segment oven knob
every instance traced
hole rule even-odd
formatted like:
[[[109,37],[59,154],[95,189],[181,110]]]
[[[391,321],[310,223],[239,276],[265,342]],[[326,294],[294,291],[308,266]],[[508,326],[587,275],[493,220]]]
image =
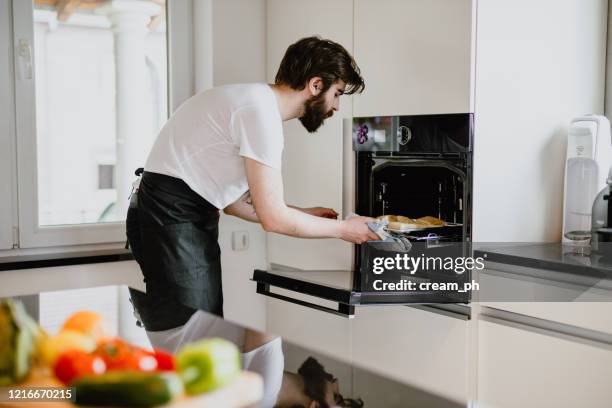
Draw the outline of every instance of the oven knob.
[[[398,129],[397,133],[397,137],[398,143],[402,146],[404,146],[410,142],[412,138],[412,132],[410,128],[405,126],[400,126]]]

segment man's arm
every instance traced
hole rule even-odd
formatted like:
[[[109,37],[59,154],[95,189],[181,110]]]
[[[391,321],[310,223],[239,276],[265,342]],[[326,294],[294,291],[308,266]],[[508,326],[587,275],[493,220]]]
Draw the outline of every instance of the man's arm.
[[[341,221],[314,216],[287,206],[284,202],[282,178],[280,170],[269,167],[249,158],[245,158],[245,167],[253,205],[258,219],[266,231],[302,238],[339,238],[350,242],[359,243],[372,239],[378,239],[377,235],[370,231],[366,223],[372,219],[365,217],[357,217]]]
[[[252,199],[250,191],[248,191],[240,197],[237,201],[229,205],[223,210],[225,214],[231,215],[252,222],[259,222],[259,219],[253,205]],[[327,218],[336,219],[338,215],[333,209],[319,207],[303,208],[291,205],[286,205],[289,207],[314,216]]]
[[[233,203],[228,206],[223,210],[225,214],[231,215],[243,219],[247,221],[258,223],[260,222],[252,202],[251,193],[248,191],[240,197],[237,201]]]

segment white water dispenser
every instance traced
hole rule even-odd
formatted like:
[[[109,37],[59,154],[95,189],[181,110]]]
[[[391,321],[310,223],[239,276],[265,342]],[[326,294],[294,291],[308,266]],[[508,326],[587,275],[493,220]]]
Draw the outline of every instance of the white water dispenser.
[[[595,115],[588,115],[574,119],[571,123],[568,131],[567,158],[565,170],[563,217],[563,243],[578,246],[588,246],[591,236],[591,215],[593,203],[599,191],[603,189],[606,184],[607,171],[612,164],[612,139],[610,131],[610,123],[605,116]]]

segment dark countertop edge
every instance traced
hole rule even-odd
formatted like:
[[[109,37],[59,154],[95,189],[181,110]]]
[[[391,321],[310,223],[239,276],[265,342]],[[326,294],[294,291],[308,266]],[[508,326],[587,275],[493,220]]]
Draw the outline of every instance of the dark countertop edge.
[[[612,269],[598,266],[592,266],[548,260],[496,252],[493,250],[474,250],[474,257],[485,257],[487,262],[493,262],[497,263],[531,268],[548,270],[575,275],[598,277],[607,276],[608,278],[612,277]]]
[[[29,254],[0,257],[0,271],[16,270],[51,267],[112,262],[134,260],[133,256],[130,250],[122,249],[105,249],[103,250],[91,250],[51,253]]]

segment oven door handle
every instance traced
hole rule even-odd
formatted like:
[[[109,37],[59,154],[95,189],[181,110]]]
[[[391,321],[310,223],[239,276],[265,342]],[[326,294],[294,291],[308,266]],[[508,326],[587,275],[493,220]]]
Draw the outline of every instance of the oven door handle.
[[[322,311],[339,316],[353,318],[355,312],[355,308],[354,306],[342,303],[338,303],[338,308],[336,309],[297,299],[276,293],[270,291],[270,285],[262,282],[257,282],[257,293],[273,298],[296,304],[302,306]]]

